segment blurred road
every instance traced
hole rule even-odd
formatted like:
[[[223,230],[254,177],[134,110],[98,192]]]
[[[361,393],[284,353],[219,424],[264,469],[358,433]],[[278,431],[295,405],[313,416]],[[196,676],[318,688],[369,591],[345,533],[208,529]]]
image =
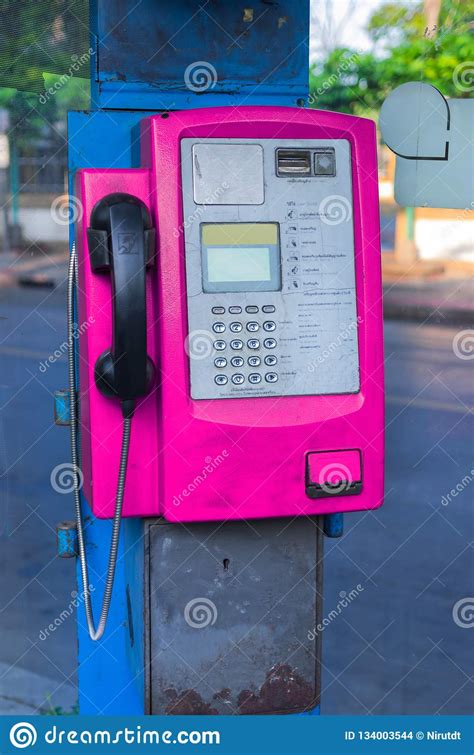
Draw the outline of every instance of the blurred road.
[[[323,713],[347,713],[473,713],[473,696],[469,681],[473,633],[453,621],[453,604],[472,593],[473,539],[473,422],[469,409],[473,404],[472,360],[456,356],[452,343],[458,332],[452,328],[389,322],[386,328],[387,429],[386,505],[376,512],[346,516],[346,533],[341,540],[326,540],[324,615],[337,607],[341,591],[348,593],[360,583],[360,595],[324,628]],[[74,515],[71,496],[55,493],[50,486],[50,472],[56,465],[69,460],[68,429],[53,426],[53,391],[66,385],[65,285],[52,290],[12,287],[0,289],[0,472],[0,501],[0,712],[60,706],[69,711],[74,699],[76,645],[74,613],[63,620],[52,635],[43,639],[42,630],[69,606],[75,586],[74,562],[56,559],[55,524]],[[46,361],[56,350],[59,356],[51,364]],[[37,679],[39,692],[31,693]],[[447,495],[458,486],[457,496]]]

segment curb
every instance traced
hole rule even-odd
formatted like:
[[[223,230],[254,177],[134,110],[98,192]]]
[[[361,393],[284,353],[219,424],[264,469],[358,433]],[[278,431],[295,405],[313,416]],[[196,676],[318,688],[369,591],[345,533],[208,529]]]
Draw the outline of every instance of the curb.
[[[428,325],[461,326],[468,328],[472,328],[474,324],[474,310],[470,308],[444,308],[439,310],[429,306],[417,304],[399,304],[395,302],[384,301],[383,310],[384,318],[391,320],[408,321],[417,322]]]

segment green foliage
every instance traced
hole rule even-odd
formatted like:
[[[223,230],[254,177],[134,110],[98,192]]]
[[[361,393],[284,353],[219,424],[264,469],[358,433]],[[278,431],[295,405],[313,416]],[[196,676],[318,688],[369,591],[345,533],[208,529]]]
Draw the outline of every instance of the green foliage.
[[[319,108],[335,110],[361,115],[368,115],[379,109],[386,96],[396,87],[403,83],[411,81],[423,81],[434,85],[446,96],[469,96],[469,92],[457,89],[453,77],[456,67],[465,61],[473,59],[473,35],[469,20],[474,13],[474,0],[443,0],[438,29],[427,29],[422,3],[414,8],[403,3],[386,2],[371,15],[367,29],[373,48],[363,53],[345,48],[335,48],[324,62],[316,63],[310,73],[311,106]]]
[[[68,109],[86,107],[88,103],[88,77],[89,48],[87,10],[87,0],[51,0],[45,3],[34,0],[0,0],[0,107],[8,109],[11,123],[10,139],[14,141],[21,155],[38,152],[47,143],[57,146],[64,141],[64,122]]]
[[[65,710],[60,706],[52,706],[41,715],[52,716],[77,715],[79,714],[79,708],[77,704],[72,706],[71,710]]]

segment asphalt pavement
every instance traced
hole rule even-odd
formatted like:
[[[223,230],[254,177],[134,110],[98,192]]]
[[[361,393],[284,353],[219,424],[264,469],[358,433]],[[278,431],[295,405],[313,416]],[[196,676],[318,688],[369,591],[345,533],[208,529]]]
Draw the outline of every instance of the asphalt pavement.
[[[385,505],[376,512],[346,515],[344,537],[325,541],[325,616],[332,616],[323,632],[323,713],[472,714],[472,631],[462,623],[454,606],[472,593],[473,553],[473,425],[472,336],[456,327],[389,321],[385,330],[387,412]],[[56,558],[55,524],[74,515],[72,497],[55,493],[50,484],[51,469],[69,459],[68,431],[53,424],[53,390],[66,386],[65,286],[50,289],[11,285],[0,289],[0,512],[0,712],[31,712],[36,709],[74,711],[76,642],[74,612],[64,618],[53,633],[44,638],[44,629],[68,607],[75,589],[74,562]],[[336,616],[330,611],[355,587],[359,595]]]

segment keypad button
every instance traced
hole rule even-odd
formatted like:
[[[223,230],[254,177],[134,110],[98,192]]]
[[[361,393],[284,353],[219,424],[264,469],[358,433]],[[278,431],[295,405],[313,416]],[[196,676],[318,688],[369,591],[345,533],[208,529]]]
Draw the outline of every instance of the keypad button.
[[[263,323],[263,329],[268,332],[270,332],[275,331],[276,327],[276,326],[275,322],[271,321],[267,321]]]
[[[231,322],[229,326],[230,331],[234,333],[241,332],[242,330],[242,323],[238,322]]]
[[[218,374],[220,375],[216,375],[214,379],[216,384],[219,385],[223,385],[227,384],[228,380],[227,376],[222,374]]]
[[[261,375],[257,373],[253,373],[249,374],[248,379],[249,383],[253,384],[257,384],[261,382]]]
[[[217,357],[214,361],[215,366],[218,368],[225,368],[227,365],[227,359],[223,357]]]
[[[277,364],[277,357],[274,355],[269,355],[265,356],[264,361],[267,366],[273,366]]]
[[[277,382],[278,378],[278,375],[274,372],[270,372],[265,374],[265,380],[269,383],[273,383]]]
[[[249,349],[255,350],[260,348],[260,341],[257,339],[250,339],[247,341],[247,345]]]
[[[214,306],[211,311],[212,311],[213,314],[217,314],[221,315],[225,313],[225,307],[221,306]]]
[[[226,342],[223,340],[217,340],[215,341],[214,342],[214,349],[218,351],[221,351],[225,349],[226,347]]]
[[[242,367],[244,363],[244,359],[240,356],[234,356],[233,358],[232,356],[231,362],[232,366],[237,367]]]
[[[261,362],[261,360],[259,356],[250,356],[248,359],[248,365],[252,367],[256,367],[260,366]]]
[[[259,323],[255,321],[251,321],[247,323],[246,327],[249,332],[257,332],[259,329]]]
[[[213,324],[212,328],[215,333],[222,333],[225,331],[226,327],[224,323],[222,322],[217,322]]]
[[[276,308],[275,307],[274,305],[266,305],[262,306],[262,312],[267,313],[274,313]]]
[[[232,381],[235,385],[239,385],[243,384],[245,379],[243,375],[239,373],[233,374],[231,379]]]
[[[242,307],[238,306],[230,306],[228,310],[230,314],[240,314],[242,311]]]
[[[252,305],[248,305],[245,309],[247,313],[251,314],[255,314],[258,313],[259,309],[258,306]]]
[[[241,350],[243,347],[243,343],[242,341],[238,339],[235,339],[230,342],[230,345],[233,350]]]
[[[277,343],[275,339],[273,338],[267,338],[264,340],[264,344],[265,348],[272,349],[276,347]]]

